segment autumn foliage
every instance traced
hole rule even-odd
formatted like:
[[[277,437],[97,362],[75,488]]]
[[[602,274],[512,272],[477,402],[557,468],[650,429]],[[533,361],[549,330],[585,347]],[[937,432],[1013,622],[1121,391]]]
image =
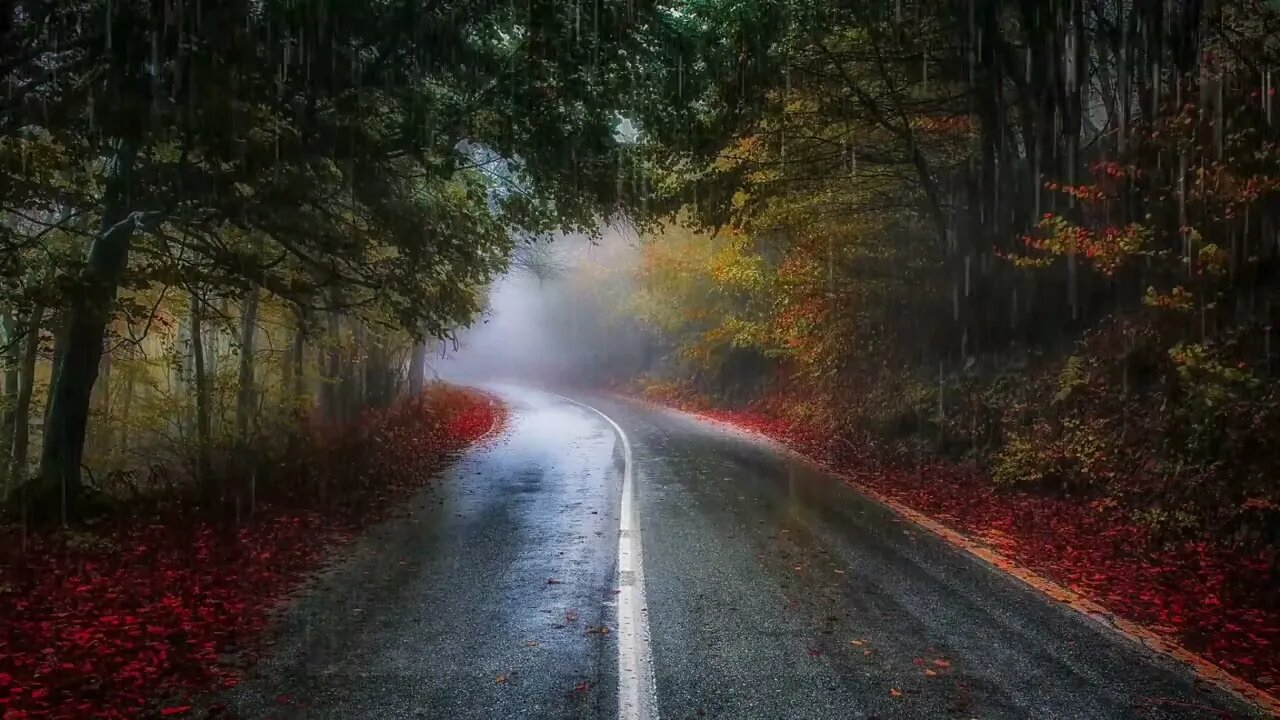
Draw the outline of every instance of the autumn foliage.
[[[1280,134],[1272,69],[1280,55],[1280,15],[1275,4],[992,0],[974,3],[826,4],[818,13],[796,5],[708,3],[691,8],[694,48],[714,59],[682,87],[699,100],[663,138],[682,151],[669,182],[683,192],[681,211],[638,243],[636,271],[618,271],[609,288],[636,288],[613,303],[641,318],[642,326],[603,334],[647,339],[640,368],[611,379],[671,404],[689,403],[784,439],[887,497],[1001,549],[1008,556],[1276,691],[1280,612],[1280,371],[1275,345],[1280,313]],[[740,36],[768,52],[741,52]],[[609,303],[618,294],[582,293]]]
[[[252,516],[237,525],[221,517],[189,510],[112,520],[78,531],[24,535],[18,528],[5,529],[0,551],[0,716],[7,720],[30,718],[122,718],[188,715],[192,694],[235,685],[278,601],[321,565],[359,529],[380,518],[429,480],[452,454],[487,434],[503,421],[503,409],[484,394],[438,386],[420,398],[370,413],[348,426],[316,429],[280,460],[280,474],[262,478],[261,501]]]

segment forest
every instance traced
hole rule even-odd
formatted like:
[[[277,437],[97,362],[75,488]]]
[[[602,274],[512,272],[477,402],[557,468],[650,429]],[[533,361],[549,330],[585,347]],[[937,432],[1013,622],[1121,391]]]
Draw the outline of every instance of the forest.
[[[491,283],[516,268],[560,279],[545,332],[567,351],[557,379],[612,388],[763,428],[881,491],[978,531],[1000,526],[1041,557],[1082,536],[1106,537],[1110,550],[1143,547],[1141,576],[1181,603],[1193,587],[1211,587],[1239,627],[1146,598],[1141,619],[1209,637],[1200,646],[1263,685],[1276,682],[1280,571],[1280,338],[1280,134],[1275,123],[1280,7],[1260,0],[532,0],[523,3],[312,0],[3,0],[0,11],[0,504],[5,520],[0,612],[29,623],[0,657],[0,686],[101,660],[39,619],[77,604],[56,588],[84,568],[48,557],[89,558],[128,573],[129,547],[175,542],[218,558],[229,604],[265,606],[315,561],[310,539],[341,537],[369,524],[426,469],[503,421],[484,397],[427,385],[425,365],[484,317]],[[118,660],[91,702],[128,717],[145,703],[144,683],[197,688],[224,680],[211,657],[235,611],[212,618],[158,619],[190,635],[196,673],[172,659]],[[227,526],[246,542],[293,548],[238,579]],[[14,708],[66,707],[83,689],[71,678],[56,697],[8,699]],[[562,257],[547,248],[557,232],[580,238]],[[70,660],[29,660],[50,642]],[[1108,577],[1100,592],[1120,592],[1139,580]],[[142,602],[158,613],[167,591],[158,586]],[[1031,528],[1022,511],[1062,518]]]
[[[234,686],[238,673],[224,662],[228,652],[246,652],[280,597],[359,531],[417,490],[455,452],[501,424],[503,413],[482,395],[424,385],[426,359],[484,310],[487,285],[549,229],[594,227],[598,216],[620,211],[616,177],[626,146],[617,139],[617,108],[638,44],[634,3],[601,2],[587,12],[567,3],[447,3],[260,0],[11,0],[0,3],[0,596],[0,713],[4,718],[175,715],[191,710],[178,694]]]
[[[306,416],[317,422],[343,422],[421,385],[423,356],[483,310],[485,284],[507,267],[515,246],[550,228],[585,226],[611,207],[619,144],[614,140],[615,112],[603,101],[626,76],[618,67],[631,40],[618,6],[602,5],[593,17],[600,29],[574,53],[548,54],[546,49],[579,32],[581,20],[565,6],[546,4],[526,18],[511,8],[419,7],[418,3],[99,2],[6,2],[0,15],[0,68],[5,86],[0,113],[0,237],[2,262],[4,498],[18,513],[67,523],[112,494],[186,482],[207,504],[240,492],[223,485],[227,476],[255,472],[246,466],[221,467],[268,451]],[[521,22],[537,32],[518,40],[503,30]]]
[[[871,492],[944,522],[1091,597],[1106,598],[1128,618],[1167,630],[1227,668],[1267,685],[1276,681],[1280,519],[1276,342],[1279,182],[1273,70],[1280,47],[1280,14],[1268,3],[1093,0],[992,2],[816,3],[689,3],[678,21],[683,33],[672,90],[683,100],[647,118],[654,186],[678,194],[678,209],[590,250],[566,252],[570,268],[547,313],[566,346],[586,346],[559,371],[772,435]]]
[[[653,396],[696,397],[727,407],[758,407],[857,441],[886,442],[897,452],[974,460],[1002,487],[1111,498],[1169,540],[1206,535],[1259,547],[1280,540],[1280,488],[1275,483],[1276,380],[1277,152],[1271,67],[1280,48],[1280,17],[1270,5],[1250,2],[1071,2],[893,3],[839,7],[798,3],[693,3],[680,19],[689,49],[677,56],[679,108],[651,120],[656,185],[680,192],[680,210],[639,231],[640,240],[586,254],[561,302],[579,306],[589,328],[572,332],[608,336],[618,358],[597,365],[600,381],[641,380]]]

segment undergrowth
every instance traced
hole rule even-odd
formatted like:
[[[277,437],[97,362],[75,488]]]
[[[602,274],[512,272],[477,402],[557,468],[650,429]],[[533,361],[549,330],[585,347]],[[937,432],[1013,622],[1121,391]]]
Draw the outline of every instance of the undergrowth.
[[[254,656],[255,643],[281,599],[363,527],[383,517],[431,478],[451,456],[503,422],[503,410],[484,394],[438,386],[422,397],[367,414],[346,426],[314,427],[277,446],[279,454],[258,457],[256,480],[221,478],[231,504],[199,504],[198,495],[168,481],[143,487],[153,492],[128,503],[116,494],[110,513],[75,529],[28,532],[14,525],[4,529],[0,544],[0,716],[7,720],[31,718],[125,718],[188,715],[194,693],[233,686]]]

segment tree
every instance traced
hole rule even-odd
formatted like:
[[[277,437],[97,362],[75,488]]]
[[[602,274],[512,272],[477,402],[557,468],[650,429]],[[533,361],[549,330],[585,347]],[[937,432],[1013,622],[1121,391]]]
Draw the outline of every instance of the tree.
[[[140,286],[157,277],[187,275],[219,293],[250,286],[319,311],[361,313],[431,336],[442,336],[480,310],[478,287],[504,265],[509,225],[535,230],[592,224],[597,212],[623,202],[612,181],[624,149],[615,138],[617,99],[635,74],[631,59],[648,52],[640,35],[653,8],[645,3],[599,2],[585,24],[576,7],[552,1],[522,5],[395,2],[235,2],[159,8],[149,1],[83,0],[72,3],[13,2],[5,12],[0,63],[9,95],[0,124],[6,137],[36,126],[68,169],[56,182],[42,175],[48,167],[19,168],[0,189],[4,208],[46,208],[57,200],[98,219],[85,262],[70,277],[39,486],[31,489],[32,502],[75,515],[88,405],[106,328],[122,286]],[[504,161],[504,172],[477,160],[476,147]],[[96,178],[67,185],[68,176]]]
[[[1089,486],[1095,477],[1128,478],[1177,510],[1152,514],[1220,528],[1240,521],[1230,508],[1272,506],[1274,494],[1259,463],[1217,464],[1212,457],[1268,457],[1272,382],[1276,291],[1277,163],[1271,68],[1280,52],[1280,14],[1255,2],[1146,2],[1142,0],[845,3],[689,1],[661,25],[661,40],[676,60],[652,82],[637,117],[659,172],[652,186],[682,201],[701,227],[728,227],[751,237],[750,249],[778,273],[769,325],[778,335],[772,388],[803,387],[805,408],[835,416],[834,427],[906,429],[1012,470],[1004,476],[1050,478],[1073,490]],[[669,309],[668,318],[694,316],[706,302],[686,300]],[[1151,467],[1180,468],[1198,479],[1166,483]],[[1033,448],[1034,473],[1020,449]]]

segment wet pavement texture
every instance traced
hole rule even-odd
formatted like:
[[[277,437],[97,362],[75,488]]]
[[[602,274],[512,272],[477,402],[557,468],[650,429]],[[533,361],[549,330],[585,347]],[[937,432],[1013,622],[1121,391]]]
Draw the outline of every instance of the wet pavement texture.
[[[1249,718],[1262,716],[1179,667],[1029,589],[808,465],[747,435],[682,414],[610,397],[573,395],[615,419],[632,443],[658,715],[664,720],[964,718]],[[361,538],[345,559],[299,596],[282,621],[275,649],[226,700],[236,715],[248,718],[617,718],[616,556],[623,455],[615,433],[603,418],[554,394],[512,386],[494,387],[512,411],[505,433],[468,454],[399,516]]]

